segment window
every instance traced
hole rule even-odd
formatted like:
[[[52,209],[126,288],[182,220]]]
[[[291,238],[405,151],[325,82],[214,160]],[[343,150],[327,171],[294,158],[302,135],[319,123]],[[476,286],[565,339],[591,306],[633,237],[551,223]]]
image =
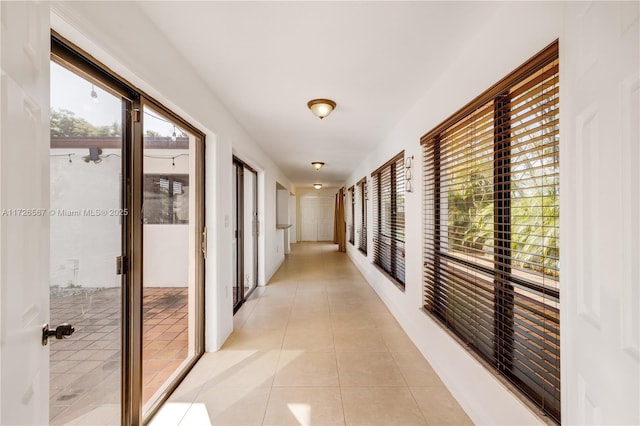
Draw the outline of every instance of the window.
[[[456,334],[471,348],[538,405],[548,415],[560,423],[559,263],[559,123],[558,46],[555,42],[446,121],[423,137],[425,230],[424,246],[424,308]]]
[[[354,186],[351,186],[348,190],[348,196],[350,203],[350,212],[348,212],[348,223],[349,243],[354,246],[355,242],[355,197]]]
[[[189,216],[189,175],[185,174],[175,175],[165,175],[145,174],[144,179],[144,209],[143,211],[145,224],[187,224]]]
[[[404,238],[405,234],[405,220],[404,197],[405,190],[404,155],[403,151],[372,173],[373,201],[373,229],[374,263],[394,279],[400,288],[404,289],[405,277],[405,268],[404,264],[405,252]]]
[[[366,177],[360,180],[356,185],[355,208],[358,221],[357,223],[358,239],[358,249],[366,255],[367,253],[367,188]]]

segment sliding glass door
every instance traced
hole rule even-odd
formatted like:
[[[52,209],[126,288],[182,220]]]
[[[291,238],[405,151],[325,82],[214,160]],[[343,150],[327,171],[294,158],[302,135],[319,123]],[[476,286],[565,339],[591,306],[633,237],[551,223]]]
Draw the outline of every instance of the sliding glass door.
[[[142,368],[144,413],[148,411],[167,394],[171,384],[177,380],[201,350],[198,337],[201,333],[202,307],[198,305],[202,300],[202,251],[201,247],[203,223],[202,210],[202,182],[199,178],[202,140],[191,130],[169,115],[149,104],[142,105],[143,140],[143,207],[142,211],[143,263],[142,297],[143,301],[143,359]]]
[[[50,424],[91,424],[99,420],[109,424],[120,424],[122,407],[122,301],[123,275],[118,274],[115,261],[123,255],[123,224],[128,212],[123,205],[123,114],[130,102],[102,85],[99,80],[82,76],[53,61],[51,67],[50,197],[49,223],[50,227],[50,327],[53,331],[67,322],[75,331],[64,340],[49,338],[50,370]]]
[[[50,209],[50,338],[42,341],[50,346],[50,424],[141,424],[152,416],[204,351],[204,183],[204,135],[181,118],[87,57],[83,52],[54,35],[52,41],[51,86]],[[55,338],[63,332],[66,339]]]
[[[234,257],[233,300],[234,312],[236,312],[257,285],[258,269],[258,243],[259,231],[258,208],[258,180],[256,171],[238,159],[234,157],[233,163],[234,167],[233,180],[233,220],[234,230],[233,249]]]

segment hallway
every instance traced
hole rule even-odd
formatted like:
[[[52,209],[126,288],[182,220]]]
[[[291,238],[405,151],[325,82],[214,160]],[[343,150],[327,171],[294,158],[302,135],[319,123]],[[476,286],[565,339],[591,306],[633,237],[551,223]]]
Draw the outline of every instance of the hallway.
[[[460,425],[472,423],[345,253],[336,252],[336,245],[323,243],[298,243],[293,245],[291,253],[266,287],[259,287],[234,317],[235,330],[219,352],[205,354],[152,421],[151,425],[206,425],[213,424],[236,425]]]

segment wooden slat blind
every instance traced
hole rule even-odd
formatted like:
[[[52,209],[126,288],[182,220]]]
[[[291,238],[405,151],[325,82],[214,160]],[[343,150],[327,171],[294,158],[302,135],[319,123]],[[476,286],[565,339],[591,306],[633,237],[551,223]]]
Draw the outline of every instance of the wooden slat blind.
[[[367,207],[366,203],[368,194],[367,193],[367,185],[366,178],[362,178],[356,185],[356,198],[355,202],[356,210],[355,212],[356,216],[356,222],[358,234],[358,249],[367,255]]]
[[[350,211],[348,213],[347,224],[348,222],[348,240],[351,245],[355,245],[355,195],[354,186],[350,186],[347,191],[347,196],[350,207]]]
[[[422,137],[424,182],[424,308],[455,333],[535,402],[553,419],[560,422],[559,235],[559,101],[558,46],[556,41],[534,58],[478,98],[476,104],[465,105],[465,112]]]
[[[405,280],[405,205],[404,200],[405,184],[404,150],[372,174],[373,230],[374,263],[393,278],[401,288],[404,288]]]

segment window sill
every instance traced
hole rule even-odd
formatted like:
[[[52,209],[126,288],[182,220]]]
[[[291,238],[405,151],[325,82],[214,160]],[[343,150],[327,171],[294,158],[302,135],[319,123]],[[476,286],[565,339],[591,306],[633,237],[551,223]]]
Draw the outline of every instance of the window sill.
[[[496,372],[495,368],[466,344],[461,338],[446,327],[426,309],[423,306],[418,309],[450,337],[475,360],[480,364],[504,387],[516,398],[528,408],[532,414],[539,419],[541,424],[548,426],[558,426],[558,424],[550,417],[541,412],[539,407],[534,403],[512,383],[500,374]]]
[[[405,291],[405,284],[402,283],[396,279],[378,265],[372,262],[371,264],[375,267],[374,268],[384,275],[391,283],[395,285],[398,289],[404,293]]]

